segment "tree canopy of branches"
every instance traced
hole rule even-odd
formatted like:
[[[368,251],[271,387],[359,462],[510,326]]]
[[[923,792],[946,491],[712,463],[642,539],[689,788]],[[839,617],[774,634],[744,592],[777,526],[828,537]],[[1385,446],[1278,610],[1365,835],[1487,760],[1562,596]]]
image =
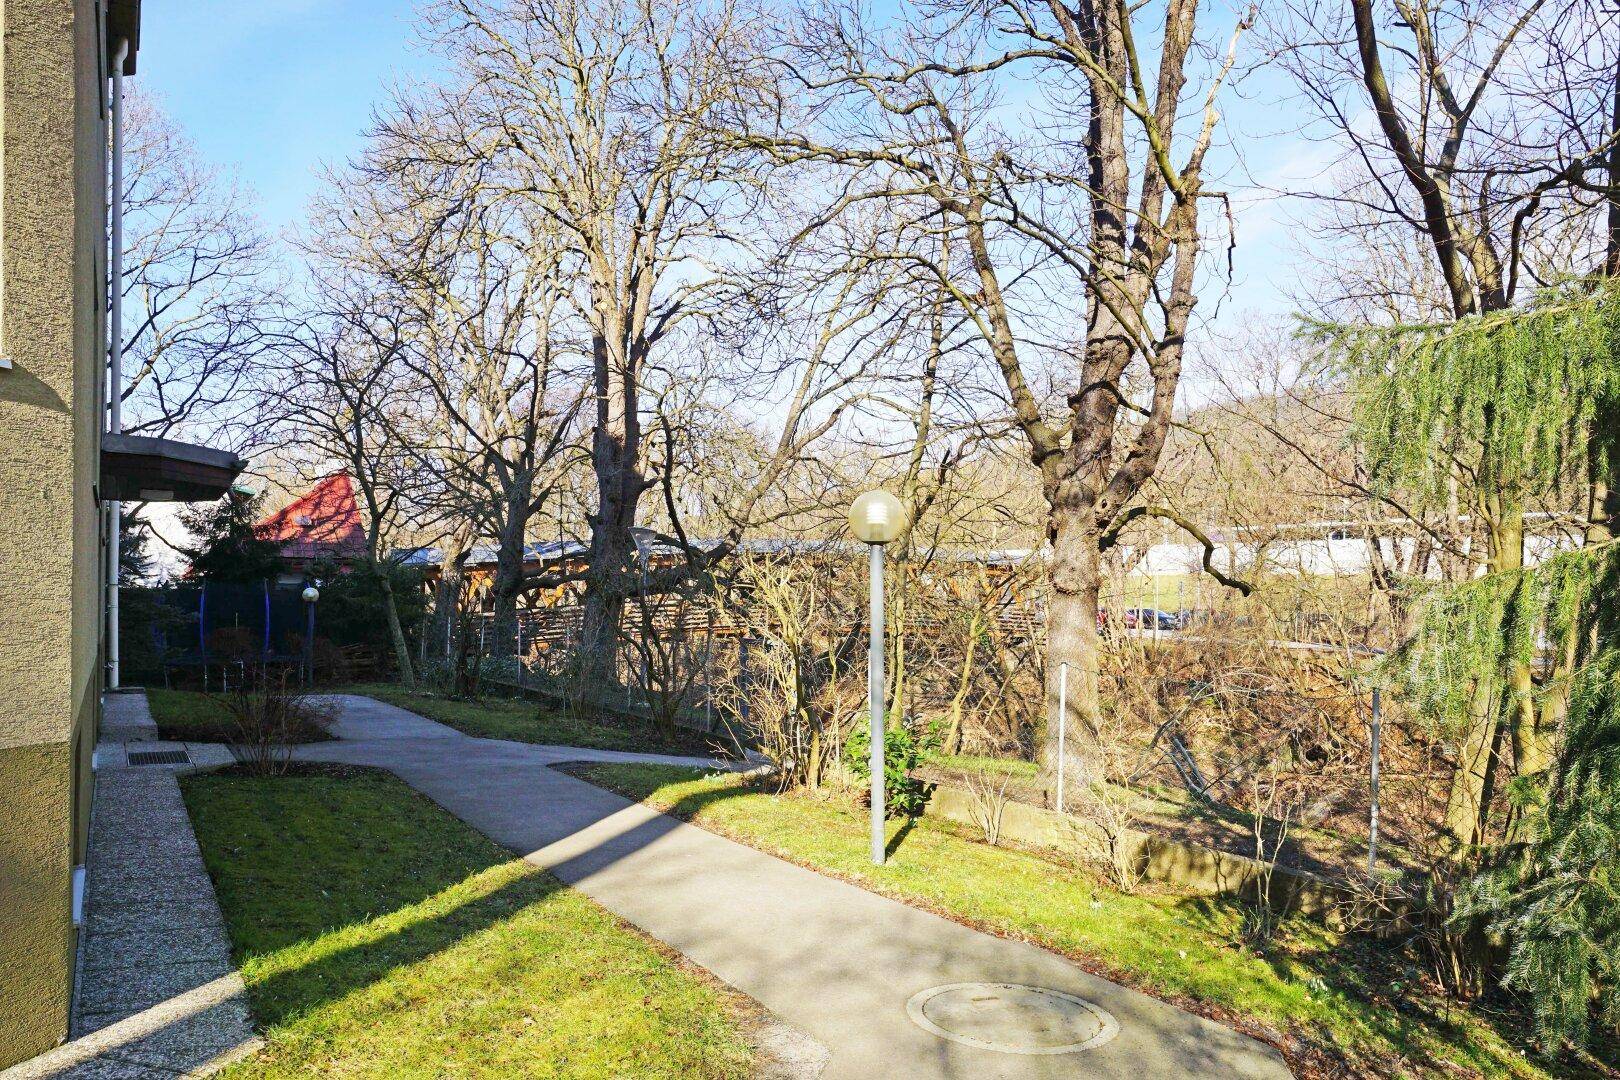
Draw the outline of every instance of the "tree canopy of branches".
[[[265,379],[278,281],[270,245],[251,214],[248,195],[228,176],[201,161],[194,146],[150,96],[131,94],[126,119],[124,310],[124,430],[133,434],[201,438],[242,452],[261,444],[274,416],[266,407]]]
[[[1095,733],[1099,713],[1097,619],[1101,556],[1124,517],[1164,513],[1163,507],[1131,506],[1158,464],[1171,423],[1209,230],[1200,215],[1222,193],[1206,186],[1205,161],[1220,120],[1216,104],[1248,16],[1220,29],[1226,48],[1205,41],[1195,0],[1146,7],[1122,2],[1076,5],[1014,1],[965,10],[906,7],[900,19],[879,26],[852,5],[804,14],[778,58],[811,102],[785,101],[775,125],[750,136],[780,160],[827,178],[834,197],[805,231],[818,232],[874,205],[888,220],[884,241],[864,254],[873,263],[902,262],[944,296],[998,376],[1003,423],[1021,433],[1047,502],[1045,533],[1052,546],[1047,626],[1048,725],[1055,739],[1061,669],[1072,668],[1070,730]],[[1027,92],[1016,115],[999,106],[1000,79],[1020,79]]]

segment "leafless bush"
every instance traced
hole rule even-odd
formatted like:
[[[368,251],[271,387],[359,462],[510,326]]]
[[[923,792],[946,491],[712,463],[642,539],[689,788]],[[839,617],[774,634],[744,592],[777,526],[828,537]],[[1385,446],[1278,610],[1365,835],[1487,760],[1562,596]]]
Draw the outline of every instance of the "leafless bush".
[[[1270,776],[1255,776],[1250,779],[1248,811],[1251,817],[1251,831],[1254,843],[1254,856],[1258,869],[1252,901],[1245,906],[1240,930],[1244,943],[1251,947],[1263,946],[1271,941],[1281,920],[1284,906],[1272,890],[1279,856],[1286,842],[1297,802],[1287,790],[1287,784],[1273,772]]]
[[[285,772],[290,761],[292,748],[297,744],[323,738],[332,719],[330,714],[297,688],[287,670],[276,672],[260,671],[257,677],[223,699],[232,717],[236,735],[233,745],[239,760],[250,773],[263,776],[279,775]]]
[[[1119,892],[1130,894],[1141,884],[1145,869],[1140,853],[1139,834],[1134,830],[1139,817],[1139,797],[1128,789],[1107,779],[1105,769],[1105,776],[1078,787],[1071,811],[1094,828],[1080,834],[1081,857],[1100,871]]]
[[[892,682],[895,704],[922,726],[938,730],[941,750],[946,754],[967,753],[1026,758],[1032,753],[1041,724],[1044,656],[1036,630],[1039,622],[1036,569],[1024,564],[964,560],[937,552],[922,552],[914,564],[897,567],[890,621],[895,672]]]
[[[704,674],[704,659],[712,637],[712,625],[699,614],[713,599],[694,586],[684,586],[653,599],[638,597],[634,609],[635,631],[625,635],[635,667],[629,674],[636,682],[653,721],[667,732],[672,731],[696,699],[700,680]]]
[[[1120,892],[1131,893],[1139,886],[1145,871],[1137,828],[1141,812],[1141,797],[1126,784],[1139,756],[1128,734],[1131,716],[1115,709],[1104,714],[1092,760],[1095,772],[1065,792],[1061,810],[1072,812],[1093,828],[1079,834],[1083,858],[1097,868]]]
[[[726,707],[752,734],[760,750],[780,764],[782,781],[791,786],[820,787],[835,769],[843,734],[863,706],[863,696],[852,676],[852,662],[859,652],[859,636],[850,633],[855,621],[845,599],[851,590],[837,588],[839,568],[832,560],[783,560],[743,556],[737,578],[739,598],[747,605],[748,632],[754,643],[749,649],[749,674],[737,671],[736,693]]]
[[[966,775],[963,779],[970,798],[972,814],[976,825],[980,828],[986,843],[993,847],[999,845],[1003,817],[1008,800],[1008,788],[1012,778],[1010,773],[980,769]]]

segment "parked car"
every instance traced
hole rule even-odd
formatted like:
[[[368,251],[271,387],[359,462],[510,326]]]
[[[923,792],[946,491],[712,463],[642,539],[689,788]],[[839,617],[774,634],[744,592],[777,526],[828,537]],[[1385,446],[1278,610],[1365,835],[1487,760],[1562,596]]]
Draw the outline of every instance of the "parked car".
[[[1122,620],[1127,629],[1154,629],[1175,631],[1180,628],[1180,619],[1171,612],[1148,608],[1131,608],[1123,611]]]

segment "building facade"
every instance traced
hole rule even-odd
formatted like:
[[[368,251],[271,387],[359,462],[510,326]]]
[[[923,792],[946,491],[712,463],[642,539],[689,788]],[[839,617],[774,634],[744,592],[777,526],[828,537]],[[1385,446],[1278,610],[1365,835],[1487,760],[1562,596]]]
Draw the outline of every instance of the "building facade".
[[[124,76],[135,74],[141,0],[0,0],[0,1070],[62,1042],[69,1027],[98,723],[109,671],[116,677],[116,651],[107,633],[114,500],[170,501],[219,498],[244,466],[232,455],[190,444],[107,432],[109,385],[109,276],[118,274],[109,243],[109,166],[115,155],[113,66]]]
[[[0,15],[0,356],[0,575],[0,913],[0,1067],[31,1056],[61,1041],[67,1032],[75,945],[75,870],[85,851],[91,763],[99,706],[103,567],[98,491],[106,348],[107,191],[110,28],[132,38],[136,4],[88,0],[2,0]]]

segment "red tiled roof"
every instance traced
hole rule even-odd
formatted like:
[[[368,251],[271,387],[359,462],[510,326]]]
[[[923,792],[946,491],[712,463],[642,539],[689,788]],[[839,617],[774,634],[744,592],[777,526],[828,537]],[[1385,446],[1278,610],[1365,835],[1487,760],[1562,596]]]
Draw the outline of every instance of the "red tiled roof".
[[[337,473],[323,479],[307,494],[259,523],[257,529],[262,537],[283,541],[282,556],[289,559],[342,558],[358,557],[365,552],[366,538],[351,478],[345,473]]]

